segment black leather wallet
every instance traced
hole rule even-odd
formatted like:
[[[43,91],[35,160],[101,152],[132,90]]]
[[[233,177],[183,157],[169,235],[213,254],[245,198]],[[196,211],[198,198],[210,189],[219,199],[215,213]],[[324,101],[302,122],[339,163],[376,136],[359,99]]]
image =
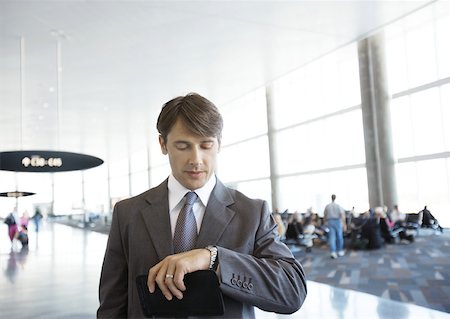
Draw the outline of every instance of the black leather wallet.
[[[157,285],[154,293],[150,293],[148,289],[147,282],[148,275],[139,275],[136,280],[139,297],[143,312],[146,317],[175,317],[198,316],[218,316],[224,314],[224,307],[222,294],[219,286],[219,282],[217,276],[213,270],[201,270],[192,273],[186,274],[184,278],[186,289],[183,293],[183,298],[179,301],[175,296],[170,302],[166,299]]]

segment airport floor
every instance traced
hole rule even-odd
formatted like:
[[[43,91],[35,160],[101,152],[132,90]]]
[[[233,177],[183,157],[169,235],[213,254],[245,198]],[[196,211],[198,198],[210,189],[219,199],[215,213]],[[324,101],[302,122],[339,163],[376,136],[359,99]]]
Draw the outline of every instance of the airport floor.
[[[0,266],[2,274],[0,276],[0,318],[94,318],[98,304],[98,283],[107,235],[91,231],[54,223],[44,224],[38,235],[30,226],[29,238],[30,242],[28,250],[21,249],[20,244],[11,249],[6,225],[0,225]],[[334,287],[326,284],[308,281],[308,296],[302,308],[293,315],[280,315],[256,310],[256,317],[264,319],[277,318],[325,318],[329,319],[354,318],[373,318],[394,319],[410,318],[425,319],[450,318],[450,314],[411,304],[381,298],[362,292]]]

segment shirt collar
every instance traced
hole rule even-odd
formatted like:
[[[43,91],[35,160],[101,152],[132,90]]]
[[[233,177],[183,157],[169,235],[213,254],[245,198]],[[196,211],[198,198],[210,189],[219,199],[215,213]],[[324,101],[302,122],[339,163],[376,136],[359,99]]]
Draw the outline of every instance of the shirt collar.
[[[171,211],[183,198],[190,190],[181,185],[175,177],[170,173],[168,180],[168,190],[169,210]],[[216,176],[213,174],[206,184],[202,187],[194,190],[198,196],[204,206],[206,207],[213,189],[216,184]]]

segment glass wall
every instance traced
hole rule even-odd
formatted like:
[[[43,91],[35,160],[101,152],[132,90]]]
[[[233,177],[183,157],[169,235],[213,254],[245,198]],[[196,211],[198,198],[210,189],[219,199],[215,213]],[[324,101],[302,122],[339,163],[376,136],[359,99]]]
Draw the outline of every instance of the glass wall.
[[[30,196],[15,198],[2,197],[0,201],[0,217],[4,217],[8,214],[13,211],[16,205],[18,206],[19,216],[26,211],[31,217],[34,213],[34,207],[38,205],[42,206],[45,211],[51,206],[52,198],[52,179],[51,174],[41,173],[20,173],[5,171],[0,171],[0,188],[3,192],[16,191],[31,192],[36,194]]]
[[[247,196],[257,198],[263,198],[271,203],[271,187],[269,179],[270,175],[270,163],[268,150],[267,127],[267,112],[266,105],[265,88],[260,88],[233,102],[219,107],[224,119],[224,124],[222,146],[219,155],[218,176],[223,182],[232,187],[244,192]]]
[[[392,95],[391,109],[395,155],[397,159],[396,169],[399,206],[405,212],[419,212],[426,204],[442,225],[450,226],[450,91],[450,19],[448,2],[440,5],[427,7],[385,28],[389,84]]]
[[[100,166],[92,169],[87,170],[83,172],[84,176],[84,187],[85,207],[88,212],[99,214],[108,214],[110,210],[109,192],[108,173],[108,166],[104,164]]]
[[[321,215],[333,192],[337,195],[337,202],[347,209],[355,208],[358,213],[368,209],[368,189],[365,165],[365,154],[360,92],[359,69],[356,42],[312,62],[270,83],[274,131],[272,146],[278,160],[273,164],[278,174],[275,178],[279,187],[278,209],[303,212],[310,207]],[[449,6],[447,2],[440,2],[433,6],[429,6],[385,28],[388,82],[392,98],[391,104],[392,130],[396,167],[398,202],[403,212],[417,212],[426,204],[443,225],[450,226],[450,31]],[[61,174],[29,174],[26,179],[9,172],[0,172],[0,186],[19,185],[20,190],[33,191],[39,189],[38,196],[18,200],[25,206],[29,203],[48,203],[52,201],[52,183],[55,183],[55,208],[62,212],[76,210],[83,202],[87,210],[110,212],[112,202],[135,195],[159,184],[171,171],[166,157],[161,154],[156,131],[150,130],[148,148],[130,152],[128,159],[110,162],[85,172],[83,177],[80,172]],[[261,87],[224,105],[218,105],[223,115],[225,123],[221,150],[219,156],[218,176],[225,183],[244,192],[251,197],[263,198],[271,203],[270,165],[266,94],[265,88]],[[1,201],[2,216],[11,210],[16,202],[12,199]],[[157,114],[153,114],[150,123],[155,123]]]
[[[274,82],[273,92],[275,111],[274,121],[276,129],[275,136],[275,148],[278,155],[277,170],[279,174],[280,211],[286,210],[303,212],[310,207],[322,216],[324,207],[330,200],[331,194],[337,194],[337,202],[350,211],[352,207],[361,212],[368,209],[367,181],[365,170],[364,138],[362,124],[358,61],[356,45],[351,44],[305,66]]]

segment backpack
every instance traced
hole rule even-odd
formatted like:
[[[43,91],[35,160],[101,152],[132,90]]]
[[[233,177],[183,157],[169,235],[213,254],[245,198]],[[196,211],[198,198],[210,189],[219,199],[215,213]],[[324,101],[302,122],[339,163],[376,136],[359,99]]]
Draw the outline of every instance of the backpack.
[[[9,214],[4,221],[4,223],[8,225],[9,226],[16,224],[14,217],[13,218],[12,214]]]

